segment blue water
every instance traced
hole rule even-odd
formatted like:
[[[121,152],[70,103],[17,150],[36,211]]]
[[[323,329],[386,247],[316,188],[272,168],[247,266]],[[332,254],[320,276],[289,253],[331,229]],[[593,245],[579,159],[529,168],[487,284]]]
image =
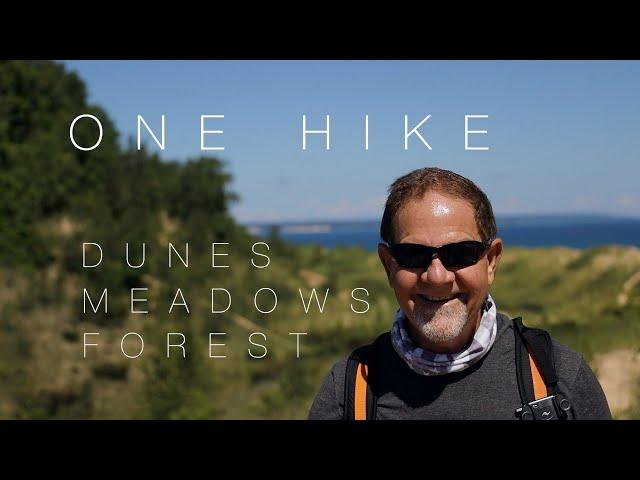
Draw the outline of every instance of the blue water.
[[[530,216],[497,218],[498,231],[506,246],[544,247],[549,246],[564,246],[578,248],[584,248],[601,245],[612,244],[640,246],[640,219],[620,218],[590,215],[578,216],[570,215],[560,216]],[[370,250],[375,250],[379,241],[379,221],[341,222],[285,223],[278,226],[282,238],[295,244],[316,244],[328,247],[341,245],[352,246],[362,246]],[[257,235],[266,235],[270,225],[254,225],[249,226]]]

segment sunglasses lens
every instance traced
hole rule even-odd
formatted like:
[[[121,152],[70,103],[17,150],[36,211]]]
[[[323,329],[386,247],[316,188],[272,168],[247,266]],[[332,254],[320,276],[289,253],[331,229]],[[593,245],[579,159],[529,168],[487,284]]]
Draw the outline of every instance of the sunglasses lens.
[[[439,254],[444,265],[448,268],[461,268],[473,265],[478,261],[481,255],[483,247],[481,243],[477,242],[461,242],[454,244],[446,245],[442,247]]]
[[[393,255],[399,265],[404,268],[427,268],[430,264],[433,256],[436,251],[441,261],[446,268],[463,268],[477,263],[485,248],[482,243],[475,241],[466,241],[462,242],[445,245],[437,249],[433,247],[417,244],[404,243],[396,244],[390,246]]]
[[[430,264],[432,256],[435,252],[434,248],[416,244],[407,244],[399,243],[391,246],[392,253],[398,264],[404,268],[425,268]]]

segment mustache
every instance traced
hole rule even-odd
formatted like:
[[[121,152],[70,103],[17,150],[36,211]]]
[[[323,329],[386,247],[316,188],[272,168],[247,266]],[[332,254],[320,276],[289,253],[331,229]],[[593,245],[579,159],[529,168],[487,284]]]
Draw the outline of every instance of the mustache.
[[[414,316],[418,317],[427,322],[437,315],[450,316],[466,315],[468,312],[466,303],[458,301],[445,305],[430,305],[423,302],[416,303],[414,307]]]

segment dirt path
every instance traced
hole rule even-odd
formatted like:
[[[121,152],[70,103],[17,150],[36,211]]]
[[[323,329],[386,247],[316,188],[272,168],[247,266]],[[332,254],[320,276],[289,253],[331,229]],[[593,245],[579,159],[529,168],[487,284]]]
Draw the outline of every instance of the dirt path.
[[[599,380],[602,386],[608,401],[611,410],[614,416],[618,415],[633,406],[636,398],[638,388],[637,386],[640,381],[640,353],[630,349],[623,349],[610,352],[603,354],[599,354],[594,357],[594,366]]]
[[[626,306],[629,300],[629,293],[640,281],[640,269],[630,277],[624,284],[621,291],[618,296],[617,301],[619,306],[622,307]]]

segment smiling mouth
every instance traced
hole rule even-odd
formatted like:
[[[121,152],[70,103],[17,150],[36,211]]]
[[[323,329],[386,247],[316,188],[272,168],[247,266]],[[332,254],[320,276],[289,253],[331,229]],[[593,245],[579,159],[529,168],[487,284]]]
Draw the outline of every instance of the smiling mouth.
[[[416,296],[423,300],[430,303],[444,303],[455,298],[459,298],[462,297],[462,294],[458,294],[445,296],[436,296],[419,294]]]

